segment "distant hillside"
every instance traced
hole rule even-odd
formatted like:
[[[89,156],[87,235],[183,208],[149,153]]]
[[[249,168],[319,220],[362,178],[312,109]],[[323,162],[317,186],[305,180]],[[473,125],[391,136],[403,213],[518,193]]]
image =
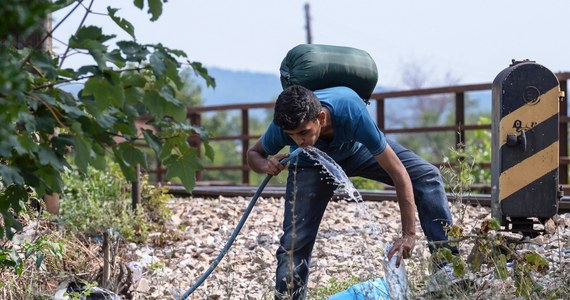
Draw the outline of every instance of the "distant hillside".
[[[214,105],[244,103],[267,102],[275,100],[282,89],[278,75],[267,73],[255,73],[243,71],[233,71],[216,68],[208,68],[209,75],[214,77],[216,82],[216,89],[207,88],[203,82],[200,83],[202,90],[202,97],[204,105]]]
[[[244,71],[234,71],[212,67],[208,69],[209,74],[216,79],[216,88],[207,88],[203,80],[197,80],[201,86],[203,103],[205,105],[216,105],[246,103],[267,102],[274,101],[282,89],[278,75],[269,73],[256,73]],[[490,112],[491,95],[491,91],[482,91],[480,92],[471,92],[468,96],[473,102],[469,104],[466,112],[477,115]],[[413,109],[408,101],[387,101],[387,109],[391,115],[398,115],[400,119],[409,117]],[[76,95],[78,91],[82,88],[82,84],[63,85],[62,88]],[[400,90],[380,86],[376,86],[375,92],[391,90]],[[368,108],[371,110],[375,109],[374,103]],[[391,128],[390,121],[386,125]],[[375,111],[371,111],[374,115]]]
[[[216,82],[216,89],[207,88],[203,80],[199,80],[202,90],[202,97],[204,105],[214,105],[242,103],[250,103],[274,101],[282,90],[279,76],[271,73],[256,73],[244,71],[234,71],[212,67],[207,69],[211,76],[215,78]],[[384,91],[384,88],[377,86],[374,92]]]

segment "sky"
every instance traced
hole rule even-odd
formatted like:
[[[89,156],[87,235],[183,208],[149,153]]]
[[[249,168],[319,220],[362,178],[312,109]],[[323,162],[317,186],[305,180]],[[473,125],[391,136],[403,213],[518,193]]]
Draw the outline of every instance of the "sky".
[[[310,26],[313,43],[354,47],[368,52],[377,64],[379,75],[379,85],[401,89],[405,87],[406,74],[412,73],[423,74],[426,87],[446,85],[450,81],[459,84],[489,83],[514,60],[530,59],[555,72],[570,71],[570,45],[568,16],[570,9],[570,0],[369,0],[225,0],[170,0],[164,4],[163,13],[158,21],[151,22],[145,12],[134,8],[131,1],[118,1],[96,0],[93,7],[94,12],[106,12],[106,6],[121,7],[118,15],[127,19],[134,24],[137,41],[147,43],[161,43],[167,47],[186,51],[189,60],[202,62],[206,67],[216,67],[231,70],[269,73],[278,75],[281,62],[286,53],[295,46],[307,42],[305,4],[309,4]],[[65,42],[77,28],[85,9],[66,20],[53,34],[56,39]],[[90,15],[85,22],[102,27],[105,33],[116,33],[120,39],[127,38],[106,16]],[[66,61],[69,67],[84,63],[77,55]],[[61,21],[67,10],[54,14],[54,26]],[[54,40],[55,51],[62,54],[66,46]]]

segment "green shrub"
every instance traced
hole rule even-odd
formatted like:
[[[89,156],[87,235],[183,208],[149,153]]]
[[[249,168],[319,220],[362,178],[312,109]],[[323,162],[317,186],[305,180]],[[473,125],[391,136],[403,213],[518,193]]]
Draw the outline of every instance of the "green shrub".
[[[141,203],[133,211],[132,202],[131,183],[127,182],[118,165],[114,163],[108,163],[107,170],[101,171],[90,167],[84,175],[73,169],[67,169],[63,176],[64,190],[61,196],[61,220],[72,230],[81,232],[97,237],[110,228],[116,231],[124,238],[130,241],[137,242],[145,241],[149,232],[153,227],[160,226],[169,215],[169,211],[166,205],[169,197],[162,188],[153,186],[148,183],[148,176],[142,176],[139,185],[141,189]]]

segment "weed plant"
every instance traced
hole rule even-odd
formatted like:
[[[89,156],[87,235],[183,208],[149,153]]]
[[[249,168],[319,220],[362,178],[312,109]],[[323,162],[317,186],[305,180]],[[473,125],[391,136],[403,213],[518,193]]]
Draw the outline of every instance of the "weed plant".
[[[163,226],[170,214],[166,203],[170,198],[164,189],[150,185],[147,176],[142,176],[139,185],[141,189],[141,201],[136,210],[132,210],[131,184],[125,180],[118,165],[109,162],[105,172],[90,168],[86,174],[82,174],[72,169],[67,169],[63,177],[65,185],[61,198],[61,215],[56,217],[41,213],[35,208],[29,206],[17,216],[23,225],[23,232],[19,233],[11,240],[3,239],[0,251],[0,299],[51,299],[59,283],[77,282],[88,287],[82,294],[75,293],[68,295],[72,299],[83,299],[90,291],[90,287],[97,286],[101,281],[101,271],[103,264],[103,257],[101,253],[101,238],[104,232],[114,232],[113,262],[117,264],[111,265],[111,279],[117,281],[107,284],[117,292],[120,287],[119,282],[126,280],[118,275],[125,270],[118,265],[125,257],[121,257],[120,249],[124,242],[146,242],[151,231],[164,231]]]
[[[162,229],[160,227],[168,217],[170,212],[166,204],[170,197],[166,194],[166,190],[149,184],[147,175],[141,176],[141,203],[133,211],[131,192],[131,184],[124,178],[118,165],[109,162],[107,170],[101,171],[90,167],[85,175],[73,170],[67,170],[63,177],[65,184],[64,192],[61,198],[61,220],[70,230],[84,233],[91,236],[101,236],[106,230],[111,229],[119,233],[122,238],[132,242],[143,242],[147,240],[149,231]]]
[[[484,157],[489,159],[490,147],[489,143],[482,143],[476,147],[461,145],[451,150],[445,166],[441,170],[446,181],[447,187],[453,197],[450,203],[455,224],[447,228],[450,241],[461,249],[461,255],[454,256],[448,249],[444,248],[433,254],[431,259],[417,261],[406,261],[410,287],[409,299],[570,299],[570,275],[562,264],[557,267],[548,260],[546,256],[527,246],[534,242],[526,240],[519,234],[503,232],[497,219],[488,218],[480,221],[476,224],[469,224],[466,218],[467,205],[462,197],[470,193],[473,183],[488,183],[491,175],[477,163]],[[325,284],[309,291],[308,299],[325,299],[361,281],[356,276],[342,280],[332,279]],[[453,278],[441,283],[443,288],[428,293],[428,287],[432,271],[432,259],[447,261],[452,270]],[[559,249],[567,248],[570,244],[570,240],[564,240],[559,236]],[[546,286],[542,286],[544,277],[549,277],[551,282]],[[383,274],[371,274],[371,276],[383,276]]]

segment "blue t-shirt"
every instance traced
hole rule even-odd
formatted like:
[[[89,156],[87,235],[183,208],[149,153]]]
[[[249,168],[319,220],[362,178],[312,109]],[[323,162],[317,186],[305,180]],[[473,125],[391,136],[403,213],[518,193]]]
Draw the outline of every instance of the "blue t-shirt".
[[[378,128],[368,112],[365,104],[355,91],[346,87],[334,87],[315,91],[315,94],[320,101],[322,105],[330,110],[334,133],[333,141],[328,142],[318,139],[314,146],[327,154],[336,161],[341,161],[349,157],[358,151],[361,147],[365,146],[374,156],[383,152],[386,146],[386,140],[384,135]],[[262,145],[266,153],[270,155],[277,154],[284,146],[291,146],[290,151],[294,151],[298,147],[293,140],[280,128],[272,122],[262,137]],[[303,152],[299,157],[299,165],[304,166],[314,165],[313,163]]]

